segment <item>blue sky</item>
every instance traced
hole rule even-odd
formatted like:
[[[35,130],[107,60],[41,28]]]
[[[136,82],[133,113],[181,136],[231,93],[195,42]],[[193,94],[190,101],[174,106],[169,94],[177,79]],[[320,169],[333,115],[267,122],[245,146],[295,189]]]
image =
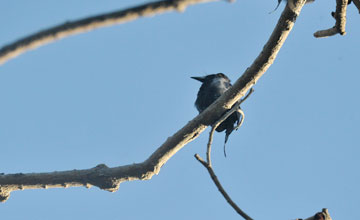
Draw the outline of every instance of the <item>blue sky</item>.
[[[284,4],[275,12],[269,15],[278,1],[244,0],[231,4],[224,2],[202,4],[189,8],[183,13],[169,13],[70,37],[19,56],[0,67],[0,125],[1,173],[44,172],[91,168],[100,163],[116,166],[143,161],[170,136],[198,114],[193,104],[200,84],[189,77],[222,72],[235,81],[258,55],[273,30]],[[335,8],[335,1],[318,1],[305,7],[275,62],[255,86],[255,93],[241,106],[247,115],[243,127],[229,137],[226,159],[222,152],[224,134],[216,133],[213,150],[214,169],[224,186],[237,204],[255,219],[286,219],[305,218],[326,207],[334,219],[360,219],[358,208],[360,202],[359,145],[359,85],[360,77],[358,73],[360,28],[360,16],[352,4],[348,10],[347,35],[316,40],[312,35],[315,31],[332,27],[334,22],[329,13]],[[0,204],[1,217],[6,220],[41,219],[170,219],[238,219],[239,217],[224,200],[211,181],[206,170],[192,157],[196,152],[204,156],[208,131],[178,152],[161,170],[160,174],[147,181],[126,182],[120,185],[119,191],[111,193],[94,188],[31,190],[14,192],[6,203]],[[70,20],[136,5],[146,1],[124,0],[120,1],[110,0],[46,1],[2,0],[0,46],[34,32]]]

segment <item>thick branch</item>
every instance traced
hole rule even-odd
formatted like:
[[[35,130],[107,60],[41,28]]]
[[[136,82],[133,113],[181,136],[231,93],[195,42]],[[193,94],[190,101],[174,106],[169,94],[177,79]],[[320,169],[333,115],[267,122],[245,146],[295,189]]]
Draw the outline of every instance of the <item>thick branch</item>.
[[[346,23],[346,11],[348,3],[348,0],[336,0],[336,12],[334,13],[334,17],[336,20],[335,26],[331,28],[325,30],[321,30],[314,33],[314,35],[316,38],[320,38],[332,36],[338,33],[342,35],[345,35],[346,33],[345,29]]]
[[[306,0],[300,0],[295,3],[295,8],[285,7],[283,12],[270,38],[259,55],[253,63],[228,91],[205,110],[164,142],[147,160],[142,163],[112,168],[108,168],[105,166],[100,166],[100,172],[96,168],[85,170],[79,170],[49,173],[29,174],[18,174],[0,175],[0,200],[5,201],[9,196],[11,191],[23,189],[47,188],[54,187],[94,185],[107,190],[112,191],[116,190],[121,182],[133,180],[143,180],[150,179],[154,174],[158,174],[162,166],[178,151],[188,143],[196,138],[208,125],[212,125],[219,118],[239,100],[260,78],[275,60],[276,56],[291,30],[298,15]],[[100,180],[105,181],[103,185]]]
[[[92,186],[96,186],[102,189],[112,192],[116,191],[118,189],[121,182],[135,180],[143,180],[151,178],[154,172],[154,166],[145,161],[144,163],[110,168],[103,164],[102,164],[90,169],[43,173],[33,173],[25,174],[21,173],[4,175],[5,174],[0,174],[0,201],[3,202],[9,198],[11,192],[16,190],[33,189],[61,188],[62,187],[66,188],[71,187],[84,186],[88,188]]]
[[[176,10],[179,11],[184,11],[187,7],[191,5],[206,2],[215,1],[217,0],[160,0],[162,1],[153,2],[130,8],[113,12],[90,17],[74,21],[69,21],[51,28],[43,30],[4,46],[0,50],[0,65],[17,56],[27,51],[69,36],[93,30],[99,28],[132,21],[141,17],[150,16]]]

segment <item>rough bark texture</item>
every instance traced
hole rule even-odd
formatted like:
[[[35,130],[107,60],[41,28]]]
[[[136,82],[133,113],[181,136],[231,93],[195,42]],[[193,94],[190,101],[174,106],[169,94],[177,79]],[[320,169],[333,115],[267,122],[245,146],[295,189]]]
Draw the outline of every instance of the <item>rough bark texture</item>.
[[[346,34],[345,28],[346,24],[346,11],[348,3],[348,0],[336,0],[336,12],[334,13],[334,17],[336,20],[335,26],[331,28],[325,30],[321,30],[314,33],[314,35],[316,38],[320,38],[332,36],[339,33],[339,34],[344,35]]]
[[[162,166],[178,151],[189,142],[193,140],[208,126],[216,122],[226,110],[230,109],[261,77],[274,61],[279,51],[291,30],[298,15],[306,0],[297,0],[292,8],[286,6],[271,36],[261,52],[254,62],[226,93],[204,111],[189,122],[172,136],[167,139],[148,159],[142,163],[135,164],[111,168],[101,165],[91,169],[44,173],[16,174],[0,175],[0,201],[6,201],[9,197],[11,192],[15,190],[30,189],[62,187],[83,186],[89,187],[93,185],[109,191],[114,191],[118,189],[120,183],[125,181],[150,179],[154,174],[158,174]],[[183,1],[186,2],[200,2],[198,1]]]
[[[4,46],[0,50],[0,65],[17,56],[27,51],[68,36],[90,31],[99,28],[113,25],[132,21],[141,17],[150,16],[176,10],[181,12],[191,5],[205,2],[216,1],[218,0],[163,0],[161,1],[153,2],[135,7],[90,17],[74,21],[69,21],[51,28],[43,30]]]

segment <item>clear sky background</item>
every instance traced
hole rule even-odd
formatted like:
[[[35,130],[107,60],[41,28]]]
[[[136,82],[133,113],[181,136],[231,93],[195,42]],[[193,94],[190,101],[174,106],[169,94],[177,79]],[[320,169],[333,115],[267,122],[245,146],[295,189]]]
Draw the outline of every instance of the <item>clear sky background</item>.
[[[235,3],[217,2],[197,5],[189,8],[183,13],[168,13],[70,37],[19,56],[0,67],[0,173],[44,172],[91,168],[101,163],[113,166],[142,162],[170,136],[198,114],[193,104],[200,84],[189,77],[222,72],[235,81],[254,60],[268,39],[285,4],[271,14],[278,1],[240,0]],[[275,62],[255,86],[255,93],[242,106],[246,116],[244,125],[230,136],[227,146],[228,158],[223,157],[224,133],[216,133],[213,151],[214,169],[226,189],[239,206],[255,219],[291,219],[309,217],[326,206],[334,219],[360,219],[359,123],[359,62],[360,16],[352,4],[348,9],[347,35],[315,40],[312,34],[318,30],[332,27],[334,22],[329,13],[335,9],[335,1],[320,0],[305,7]],[[186,146],[165,164],[158,175],[147,181],[122,182],[119,191],[111,193],[95,188],[77,188],[15,191],[6,203],[0,204],[0,215],[3,220],[126,219],[240,219],[225,201],[210,179],[207,172],[193,157],[196,152],[205,157],[205,149],[209,128],[197,139]],[[2,0],[0,18],[0,45],[4,45],[34,32],[66,21],[124,8],[145,2],[136,0],[101,0],[53,1]]]

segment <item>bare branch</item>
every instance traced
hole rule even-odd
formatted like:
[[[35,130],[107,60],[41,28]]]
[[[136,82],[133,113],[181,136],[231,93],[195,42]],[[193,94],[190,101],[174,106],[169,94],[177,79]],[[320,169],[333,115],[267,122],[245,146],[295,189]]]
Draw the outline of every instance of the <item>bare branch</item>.
[[[51,28],[43,30],[4,46],[0,50],[0,65],[17,56],[29,50],[37,48],[44,45],[69,36],[86,32],[99,28],[129,22],[142,17],[155,15],[176,10],[183,12],[188,6],[201,3],[219,0],[160,0],[162,1],[153,2],[134,7],[90,17],[74,21],[69,21]]]
[[[244,112],[240,109],[237,109],[237,110],[241,115],[242,118],[234,129],[236,130],[240,128],[241,127],[243,122],[244,122],[245,116]],[[241,100],[239,105],[240,107],[240,104],[244,102],[254,91],[254,90],[255,89],[251,88],[246,96],[242,99]]]
[[[237,206],[235,202],[233,202],[229,195],[226,192],[215,174],[214,170],[212,169],[211,154],[211,149],[213,137],[213,135],[217,127],[231,115],[236,111],[240,110],[242,115],[241,120],[241,121],[237,127],[237,128],[240,127],[243,122],[244,118],[244,114],[239,108],[242,102],[244,102],[250,95],[253,91],[253,88],[251,88],[248,94],[243,99],[238,102],[225,114],[217,121],[212,126],[212,128],[209,135],[209,138],[207,146],[207,152],[206,154],[207,158],[207,162],[206,162],[197,154],[194,155],[197,160],[207,169],[211,177],[211,178],[220,192],[228,203],[232,206],[235,211],[245,219],[247,220],[251,220],[253,219],[249,216]],[[224,153],[226,157],[225,149],[225,145],[224,147]]]
[[[63,188],[83,186],[89,188],[92,186],[96,186],[102,189],[112,192],[118,190],[120,183],[125,181],[138,180],[145,180],[151,178],[154,173],[154,166],[147,162],[139,164],[135,164],[110,168],[103,164],[101,164],[91,169],[64,171],[60,172],[40,173],[33,173],[25,174],[21,173],[4,175],[5,174],[0,174],[0,201],[5,202],[9,197],[11,192],[17,190],[32,189]]]
[[[332,219],[329,213],[327,208],[323,208],[322,211],[323,212],[319,212],[315,214],[316,215],[310,217],[304,220],[332,220]],[[303,220],[301,219],[296,219],[299,220]]]
[[[86,170],[74,170],[76,176],[72,175],[70,171],[47,173],[17,174],[0,175],[0,200],[5,201],[13,190],[34,189],[42,186],[43,188],[71,186],[83,186],[87,183],[112,191],[116,190],[121,182],[135,180],[146,180],[159,173],[160,169],[173,155],[188,143],[195,139],[209,125],[211,125],[238,101],[261,77],[274,61],[279,51],[293,27],[294,23],[306,0],[297,0],[294,8],[285,7],[283,12],[271,36],[261,52],[254,62],[236,82],[231,88],[205,110],[164,142],[147,160],[141,163],[112,168],[108,168],[101,166],[101,171],[93,172],[95,168]],[[100,184],[93,178],[89,178],[89,175],[105,179],[106,184]]]
[[[325,30],[321,30],[314,33],[314,36],[317,38],[323,38],[335,35],[339,33],[338,29],[335,27],[333,27]]]
[[[228,111],[219,119],[212,125],[212,128],[209,134],[209,137],[207,147],[207,161],[210,167],[211,167],[211,147],[213,139],[213,135],[217,127],[231,115],[236,111],[239,111],[241,115],[241,118],[236,128],[237,129],[241,126],[244,120],[244,116],[245,118],[243,111],[240,109],[239,108],[242,102],[244,102],[250,95],[253,91],[253,88],[251,88],[248,94],[243,99],[238,102]],[[225,149],[225,145],[224,147],[224,153],[226,157]]]
[[[346,23],[346,11],[348,3],[348,0],[336,0],[336,12],[334,13],[334,17],[336,20],[335,26],[331,28],[325,30],[321,30],[314,33],[314,36],[317,38],[322,38],[332,36],[338,33],[342,35],[345,35],[346,33],[345,29]]]
[[[203,160],[198,154],[194,154],[195,158],[207,169],[211,177],[211,178],[220,192],[229,204],[233,207],[235,211],[245,219],[247,220],[251,220],[253,219],[249,216],[243,211],[234,203],[230,197],[226,192],[220,183],[218,179],[210,165]]]
[[[352,0],[352,1],[357,8],[360,14],[360,0]]]
[[[288,2],[271,36],[260,54],[253,63],[235,83],[232,87],[228,90],[202,113],[203,114],[211,110],[214,105],[224,106],[225,110],[232,107],[257,81],[265,72],[274,61],[279,51],[286,39],[293,26],[295,21],[306,1],[304,0],[299,0],[292,2]],[[208,171],[213,181],[221,193],[230,205],[245,219],[251,219],[248,215],[241,210],[231,199],[225,191],[218,180],[213,170],[212,170],[210,153],[211,151],[211,140],[209,136],[209,140],[207,154],[208,162],[206,162],[196,153],[195,157]],[[212,135],[213,131],[216,126],[214,126],[210,135]],[[215,112],[218,109],[214,109]]]
[[[209,134],[209,138],[207,146],[207,151],[206,153],[208,166],[210,167],[212,166],[211,161],[211,148],[213,139],[213,135],[215,131],[215,130],[218,126],[220,124],[215,125],[217,126],[213,126]]]

